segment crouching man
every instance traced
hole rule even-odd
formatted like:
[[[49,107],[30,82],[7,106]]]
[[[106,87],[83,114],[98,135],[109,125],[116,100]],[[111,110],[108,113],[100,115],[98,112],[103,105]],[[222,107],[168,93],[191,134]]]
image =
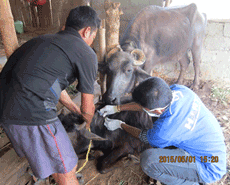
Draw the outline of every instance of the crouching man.
[[[123,129],[140,140],[147,143],[156,148],[152,148],[145,151],[141,154],[141,166],[143,171],[150,177],[168,185],[189,185],[201,183],[211,183],[221,179],[226,172],[226,148],[222,131],[218,122],[214,116],[205,106],[197,95],[193,91],[186,87],[181,85],[173,85],[169,87],[164,80],[156,77],[150,77],[141,83],[133,91],[132,96],[135,103],[124,104],[119,106],[115,106],[107,105],[99,111],[106,115],[113,114],[120,111],[145,111],[150,117],[158,117],[154,124],[152,129],[146,130],[142,130],[130,126],[119,120],[113,120],[106,117],[105,126],[110,130]],[[163,149],[169,146],[174,146],[178,149]]]

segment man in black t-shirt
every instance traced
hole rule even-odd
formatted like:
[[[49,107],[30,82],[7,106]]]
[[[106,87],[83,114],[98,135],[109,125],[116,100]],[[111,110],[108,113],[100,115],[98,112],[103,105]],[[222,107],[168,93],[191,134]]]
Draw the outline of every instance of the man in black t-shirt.
[[[0,75],[0,122],[19,156],[26,156],[36,177],[41,178],[45,178],[52,174],[56,181],[60,184],[78,184],[75,174],[78,160],[67,134],[56,115],[56,105],[58,100],[63,104],[71,111],[82,115],[87,123],[85,128],[89,128],[95,109],[93,101],[94,97],[94,83],[96,78],[97,68],[97,56],[90,46],[94,40],[101,21],[97,14],[91,7],[85,6],[81,6],[71,10],[66,22],[65,29],[55,34],[45,35],[39,36],[30,40],[17,49],[9,58]],[[76,80],[78,79],[77,89],[81,92],[81,107],[79,108],[70,98],[65,89],[70,84]]]

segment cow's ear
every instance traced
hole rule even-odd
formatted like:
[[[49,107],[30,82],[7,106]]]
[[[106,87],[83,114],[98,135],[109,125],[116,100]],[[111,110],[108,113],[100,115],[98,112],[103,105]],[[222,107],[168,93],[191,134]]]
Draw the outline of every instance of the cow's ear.
[[[145,71],[139,67],[135,67],[135,72],[134,70],[135,76],[136,80],[135,78],[136,83],[138,83],[138,84],[144,80],[152,76],[150,75]]]
[[[107,58],[109,58],[114,54],[117,52],[123,51],[120,45],[117,45],[117,46],[110,50],[107,55]]]
[[[143,65],[145,63],[146,59],[145,55],[143,51],[139,49],[134,49],[131,53],[131,54],[134,58],[134,63],[133,64],[137,66]]]
[[[82,128],[80,129],[79,130],[80,134],[86,138],[92,140],[90,139],[94,140],[103,141],[109,140],[93,133],[88,131],[88,130],[85,129],[87,128]]]

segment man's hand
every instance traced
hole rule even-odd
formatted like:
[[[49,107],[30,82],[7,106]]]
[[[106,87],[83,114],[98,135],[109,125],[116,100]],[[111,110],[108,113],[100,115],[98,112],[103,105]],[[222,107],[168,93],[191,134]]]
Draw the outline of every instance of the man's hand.
[[[114,119],[110,119],[106,117],[105,120],[104,124],[107,129],[111,131],[113,131],[119,128],[123,129],[121,127],[122,122],[124,125],[125,123],[120,120]]]
[[[90,125],[92,121],[93,117],[93,115],[86,114],[82,114],[83,118],[86,122],[86,126],[85,126],[87,130],[90,128]]]
[[[101,111],[99,111],[101,115],[105,116],[104,117],[111,114],[114,114],[121,111],[118,110],[118,106],[116,104],[115,106],[111,105],[107,105],[103,108],[99,110]]]
[[[72,112],[79,114],[81,114],[81,111],[79,107],[72,101],[70,97],[66,91],[67,90],[63,90],[61,93],[59,101],[67,108]]]

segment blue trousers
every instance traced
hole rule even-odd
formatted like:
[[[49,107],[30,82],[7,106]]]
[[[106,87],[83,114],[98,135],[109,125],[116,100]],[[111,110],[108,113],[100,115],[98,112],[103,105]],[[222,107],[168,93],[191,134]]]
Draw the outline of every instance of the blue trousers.
[[[198,185],[196,184],[201,183],[205,184],[205,183],[201,178],[197,169],[194,157],[193,157],[185,151],[181,149],[166,149],[156,148],[152,148],[144,151],[141,155],[141,166],[144,173],[148,175],[148,176],[165,184],[170,185]],[[189,160],[181,162],[182,156],[185,156],[182,158],[186,159],[186,157],[191,160],[189,162]],[[171,158],[173,161],[169,162]]]
[[[57,173],[62,173],[64,174],[69,172],[77,165],[78,159],[71,142],[60,120],[55,121],[57,122],[51,124],[45,125],[35,125],[31,126],[25,125],[7,125],[1,124],[5,132],[9,138],[17,154],[21,157],[26,157],[35,176],[40,179],[44,179],[52,174]]]

